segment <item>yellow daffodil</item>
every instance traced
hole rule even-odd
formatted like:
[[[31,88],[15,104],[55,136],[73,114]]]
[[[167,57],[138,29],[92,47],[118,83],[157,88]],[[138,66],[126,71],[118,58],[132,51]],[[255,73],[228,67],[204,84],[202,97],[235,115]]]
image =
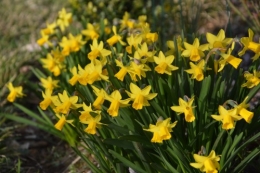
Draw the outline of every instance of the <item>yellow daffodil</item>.
[[[168,118],[164,120],[159,119],[156,123],[156,125],[151,124],[149,125],[149,129],[143,129],[146,131],[152,132],[153,134],[153,138],[152,136],[151,142],[158,143],[162,143],[164,139],[165,140],[169,140],[171,137],[170,131],[171,133],[173,128],[176,126],[177,122],[176,120],[174,123],[170,124],[171,118]]]
[[[242,37],[240,40],[240,41],[243,45],[244,46],[242,50],[237,54],[240,56],[241,56],[245,54],[246,50],[248,50],[248,49],[254,52],[255,54],[256,55],[252,58],[253,60],[254,61],[258,59],[260,54],[260,45],[259,43],[255,43],[253,40],[254,33],[253,32],[251,29],[248,29],[248,31],[249,37]]]
[[[99,89],[96,87],[92,85],[91,87],[93,88],[93,91],[97,97],[95,101],[94,100],[93,105],[96,109],[100,110],[101,109],[101,105],[102,105],[107,95],[107,94],[104,89]]]
[[[46,89],[44,94],[44,92],[42,92],[42,95],[44,99],[41,103],[40,101],[40,107],[42,110],[46,110],[53,102],[52,100],[57,100],[58,98],[58,96],[52,96],[52,90],[48,89]]]
[[[74,120],[67,120],[65,116],[66,115],[62,115],[56,114],[56,116],[57,116],[59,120],[58,121],[54,126],[57,130],[61,131],[63,127],[65,124],[66,123],[68,123],[72,125],[73,126],[75,125],[72,124]]]
[[[208,45],[209,49],[217,48],[221,48],[221,49],[225,50],[228,45],[232,42],[232,38],[225,38],[225,32],[222,28],[216,36],[210,33],[206,33],[206,37],[208,42]]]
[[[103,69],[102,63],[98,60],[92,60],[94,61],[90,61],[92,62],[86,66],[85,69],[89,74],[87,82],[89,84],[93,84],[95,81],[102,80],[108,81],[108,76],[106,76],[103,74],[102,67]]]
[[[88,126],[84,131],[90,134],[96,134],[96,128],[100,128],[102,123],[100,123],[101,118],[101,114],[99,114],[94,117],[90,116],[92,117],[89,117],[89,119],[85,121],[81,121],[81,123],[86,124],[88,124]]]
[[[182,114],[180,113],[184,113],[185,119],[185,121],[189,122],[193,122],[195,119],[195,117],[192,109],[193,109],[192,105],[194,100],[194,95],[193,97],[186,102],[187,101],[185,101],[181,98],[179,98],[179,106],[172,106],[171,109],[179,114],[176,115]]]
[[[51,53],[51,54],[55,60],[59,61],[61,63],[64,61],[65,57],[59,49],[58,46],[57,48],[52,50]]]
[[[77,70],[77,69],[75,66],[70,70],[73,76],[69,79],[69,83],[73,86],[77,83],[79,78],[80,78],[80,75],[78,75]]]
[[[101,111],[93,111],[91,108],[91,103],[90,106],[86,106],[83,102],[83,107],[84,111],[81,111],[81,114],[79,118],[81,123],[86,124],[88,124],[88,126],[84,131],[90,134],[96,134],[96,129],[98,126],[99,128],[102,123],[100,123],[101,117]],[[97,115],[94,117],[89,113],[93,113]]]
[[[80,35],[74,36],[70,33],[68,37],[63,37],[60,43],[59,44],[63,49],[62,48],[62,53],[64,56],[68,56],[71,52],[76,52],[80,50],[80,49],[86,42],[82,40],[82,35]]]
[[[63,8],[60,12],[59,10],[59,15],[57,20],[57,24],[60,28],[62,32],[66,29],[65,28],[69,26],[69,25],[72,21],[72,13],[67,13],[65,9]]]
[[[48,79],[42,78],[40,78],[41,84],[44,88],[45,89],[53,90],[53,89],[58,87],[58,84],[59,80],[53,80],[51,76],[50,76],[48,77],[46,78]]]
[[[250,111],[247,110],[247,109],[249,106],[249,104],[246,104],[247,100],[247,96],[242,103],[241,103],[236,107],[234,108],[236,108],[239,115],[248,123],[250,123],[254,115],[254,113]]]
[[[125,13],[122,20],[121,19],[121,23],[120,30],[121,30],[125,28],[133,29],[134,27],[134,21],[132,20],[130,20],[130,14],[127,12],[125,12]]]
[[[52,55],[49,53],[48,53],[46,58],[44,58],[40,59],[43,65],[43,67],[47,69],[55,75],[53,76],[59,76],[61,72],[61,70],[63,67],[62,63],[61,63],[56,59],[54,59]]]
[[[127,53],[132,54],[132,50],[133,48],[131,47],[134,47],[136,51],[136,48],[137,50],[139,43],[140,45],[142,41],[142,37],[138,36],[140,35],[134,36],[132,33],[131,36],[127,38],[127,43],[128,41],[129,46],[126,47],[126,49]]]
[[[242,61],[242,59],[237,58],[232,55],[231,54],[231,49],[229,49],[228,54],[222,53],[220,54],[222,58],[219,60],[219,64],[220,66],[218,70],[219,73],[222,69],[223,70],[224,67],[227,63],[231,65],[236,69],[237,69],[237,68]]]
[[[117,60],[115,60],[118,67],[119,66],[121,68],[118,73],[115,74],[115,76],[118,80],[123,81],[125,76],[126,75],[128,71],[128,67],[124,66],[123,63]]]
[[[144,72],[149,71],[151,71],[150,67],[145,64],[138,64],[135,62],[131,62],[129,68],[128,73],[129,73],[131,78],[133,81],[137,81],[139,79],[136,76],[140,77],[139,78],[140,80],[143,76],[144,78],[146,77],[146,73]]]
[[[135,26],[135,27],[140,28],[144,27],[146,23],[147,17],[146,15],[140,15],[139,17],[138,15],[138,20],[136,25]]]
[[[248,81],[243,84],[242,83],[242,87],[252,88],[256,86],[260,83],[260,77],[259,79],[260,75],[260,72],[259,72],[255,70],[254,69],[253,74],[249,73],[250,72],[246,72],[245,71],[244,76],[246,79]]]
[[[156,64],[159,64],[155,67],[155,71],[158,73],[162,74],[167,73],[165,74],[171,75],[171,71],[177,70],[178,68],[178,67],[171,65],[174,59],[174,56],[172,55],[170,55],[166,57],[165,56],[161,50],[159,53],[159,57],[155,56],[154,55],[154,60]]]
[[[52,97],[52,100],[55,106],[56,106],[55,111],[58,113],[67,114],[70,109],[76,109],[82,106],[80,104],[76,104],[78,100],[78,96],[75,96],[69,97],[66,90],[64,90],[63,93],[64,94],[58,93],[59,101],[55,100]]]
[[[99,114],[102,112],[100,111],[96,111],[92,110],[91,105],[90,103],[90,106],[88,106],[84,103],[83,102],[82,107],[84,111],[80,111],[81,115],[80,114],[79,119],[81,122],[86,121],[91,117],[91,114],[89,113],[94,113]]]
[[[40,46],[43,46],[46,42],[51,48],[53,45],[49,40],[49,35],[46,35],[43,31],[39,32],[41,33],[41,38],[37,40],[37,44]]]
[[[196,154],[193,155],[194,159],[196,163],[190,163],[191,166],[197,169],[200,169],[201,172],[212,173],[217,173],[220,168],[220,166],[218,162],[220,159],[221,158],[217,155],[216,154],[214,150],[212,150],[208,156],[203,156]]]
[[[130,99],[121,100],[122,98],[122,97],[119,91],[117,90],[116,90],[111,93],[111,94],[106,96],[105,99],[111,102],[110,106],[107,111],[112,117],[114,117],[118,116],[118,113],[119,107],[124,107],[129,106],[128,101],[129,103]]]
[[[104,58],[112,53],[111,52],[111,51],[108,50],[103,48],[103,44],[102,40],[98,45],[97,39],[94,39],[92,45],[90,45],[91,49],[91,51],[92,52],[88,53],[88,58],[91,60],[93,60],[97,58],[98,57]]]
[[[239,116],[238,117],[238,113],[237,109],[226,110],[223,106],[220,105],[218,109],[220,115],[211,115],[212,118],[218,121],[222,121],[223,125],[222,123],[222,128],[226,130],[227,130],[231,129],[235,127],[235,121],[241,120],[243,118]]]
[[[10,92],[7,97],[7,100],[10,102],[14,102],[16,98],[20,98],[24,96],[23,91],[23,90],[22,86],[14,87],[12,83],[8,83],[8,84],[7,86]]]
[[[191,61],[194,61],[195,62],[199,60],[206,55],[202,52],[208,49],[208,46],[206,45],[200,45],[199,40],[198,38],[194,38],[196,39],[194,40],[193,45],[189,44],[190,43],[184,42],[184,44],[185,50],[183,51],[181,55],[185,57],[189,57]]]
[[[149,62],[154,62],[154,59],[153,58],[154,52],[149,51],[148,48],[147,44],[145,41],[139,48],[138,46],[135,52],[134,51],[134,56],[133,58],[129,56],[131,60],[132,58],[134,61],[138,61],[139,63],[139,61],[143,64],[144,64],[148,61]]]
[[[146,36],[146,40],[148,43],[151,42],[153,43],[157,41],[158,39],[158,34],[156,33],[147,33]]]
[[[111,46],[112,46],[118,42],[122,45],[125,45],[126,43],[122,41],[122,37],[121,36],[117,34],[116,27],[117,26],[113,26],[112,28],[114,35],[107,40],[107,43]]]
[[[181,45],[182,45],[182,39],[179,35],[176,39],[177,43],[177,48],[175,48],[175,46],[174,41],[169,40],[169,41],[166,42],[167,47],[171,50],[168,50],[165,54],[166,56],[170,55],[174,55],[177,50],[180,52],[184,50]]]
[[[55,29],[57,26],[56,22],[54,22],[50,24],[47,23],[47,27],[46,28],[41,30],[45,35],[51,35],[55,33]]]
[[[157,93],[150,93],[151,87],[150,85],[146,86],[145,88],[141,89],[136,85],[132,83],[130,85],[130,90],[131,92],[126,91],[126,92],[130,98],[133,102],[132,107],[137,110],[139,110],[143,108],[143,106],[150,106],[148,100],[150,100],[157,96]]]
[[[187,73],[192,74],[191,79],[196,79],[198,81],[202,81],[204,78],[203,69],[204,71],[205,61],[202,59],[196,66],[194,63],[190,62],[191,69],[185,70]]]
[[[86,37],[92,39],[90,40],[98,39],[99,35],[95,28],[91,23],[87,23],[87,29],[81,31],[82,35],[88,36]]]

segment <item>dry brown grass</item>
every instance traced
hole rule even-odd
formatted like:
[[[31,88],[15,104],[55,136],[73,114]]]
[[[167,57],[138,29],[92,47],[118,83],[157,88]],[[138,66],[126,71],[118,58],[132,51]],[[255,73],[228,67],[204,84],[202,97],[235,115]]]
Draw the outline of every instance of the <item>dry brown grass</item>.
[[[39,36],[40,29],[46,26],[46,22],[52,22],[56,18],[58,11],[68,2],[63,0],[54,0],[56,1],[48,0],[1,0],[0,11],[0,17],[1,15],[0,24],[0,88],[13,76],[17,74],[18,70],[24,62],[29,61],[38,57],[37,53],[30,51],[35,48],[36,44],[35,43]]]

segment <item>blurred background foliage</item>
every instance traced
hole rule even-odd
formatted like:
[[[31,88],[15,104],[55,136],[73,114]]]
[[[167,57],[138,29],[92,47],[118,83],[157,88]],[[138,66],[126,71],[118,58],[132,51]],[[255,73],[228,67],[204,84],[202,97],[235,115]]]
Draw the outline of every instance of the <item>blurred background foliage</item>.
[[[257,37],[260,32],[260,24],[259,20],[260,16],[260,2],[257,0],[123,0],[67,0],[58,0],[54,1],[50,0],[1,0],[0,11],[0,112],[16,113],[17,111],[13,105],[6,102],[5,98],[8,92],[5,84],[9,82],[13,82],[20,85],[28,81],[37,83],[30,70],[30,66],[39,66],[37,59],[41,57],[36,41],[39,37],[41,29],[45,27],[47,22],[52,23],[57,16],[58,11],[65,6],[68,11],[73,12],[76,18],[93,23],[100,21],[100,18],[106,18],[114,24],[118,23],[123,17],[126,11],[130,13],[131,17],[135,19],[141,15],[147,15],[148,21],[151,25],[152,31],[156,31],[160,35],[161,43],[165,43],[168,40],[172,39],[174,35],[184,34],[189,40],[195,35],[205,34],[207,31],[215,34],[221,28],[226,29],[227,36],[232,37],[240,37],[246,35],[249,27],[253,29]],[[6,120],[0,116],[0,168],[6,168],[5,172],[12,171],[19,172],[20,159],[9,159],[17,156],[18,151],[7,147],[11,142],[17,142],[17,135],[22,132],[16,129],[26,129],[35,135],[43,136],[42,132],[22,126]],[[30,95],[19,101],[30,108],[35,109],[38,103],[37,98]],[[60,165],[53,159],[66,156],[64,152],[51,159],[54,165]],[[54,152],[57,148],[44,150],[46,152]],[[76,23],[73,23],[73,28],[82,27]],[[65,149],[59,142],[60,150]],[[32,170],[41,170],[42,168]]]

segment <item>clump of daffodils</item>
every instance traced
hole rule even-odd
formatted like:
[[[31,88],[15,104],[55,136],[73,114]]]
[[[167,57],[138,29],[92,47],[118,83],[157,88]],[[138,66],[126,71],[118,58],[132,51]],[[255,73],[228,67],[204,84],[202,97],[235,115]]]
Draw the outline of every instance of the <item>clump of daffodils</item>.
[[[131,19],[127,12],[116,26],[103,19],[99,23],[84,23],[84,28],[75,35],[71,33],[66,34],[65,30],[72,23],[72,14],[63,9],[59,14],[57,20],[41,31],[42,37],[36,42],[41,46],[48,44],[50,49],[46,56],[40,59],[43,67],[50,76],[40,78],[42,91],[42,100],[39,105],[42,110],[50,110],[55,114],[57,121],[54,127],[61,132],[66,124],[86,135],[92,135],[105,141],[111,139],[110,144],[121,145],[115,140],[128,139],[133,139],[134,147],[140,145],[138,152],[143,146],[136,142],[145,141],[151,143],[150,147],[156,148],[150,153],[160,158],[167,158],[178,149],[184,151],[186,155],[193,155],[196,163],[187,164],[203,172],[218,172],[222,165],[218,162],[222,159],[216,152],[220,155],[221,149],[215,151],[218,141],[211,143],[222,130],[231,136],[230,131],[236,129],[238,122],[247,126],[254,117],[254,112],[249,107],[249,88],[257,87],[260,82],[259,73],[255,67],[247,72],[236,73],[239,77],[234,76],[234,71],[239,71],[242,60],[241,56],[248,50],[254,51],[255,55],[252,60],[257,62],[260,50],[260,44],[253,41],[253,31],[249,29],[249,37],[241,38],[242,49],[236,56],[234,48],[237,43],[231,38],[226,38],[224,30],[220,30],[217,35],[206,33],[207,42],[202,44],[198,36],[189,42],[179,36],[166,42],[167,50],[158,46],[159,36],[157,32],[151,30],[150,25],[146,20],[146,16],[140,16],[139,20]],[[18,97],[24,96],[21,87],[16,88],[9,84],[10,93],[7,98],[11,103]],[[207,151],[211,151],[208,156],[195,154],[201,145],[207,145]],[[167,152],[160,149],[160,145],[167,145]],[[57,45],[53,44],[54,38],[59,41]],[[181,161],[191,161],[189,156]],[[179,149],[184,146],[188,148]],[[63,35],[59,37],[57,33]],[[127,134],[123,134],[125,129]],[[141,155],[142,160],[145,155]]]

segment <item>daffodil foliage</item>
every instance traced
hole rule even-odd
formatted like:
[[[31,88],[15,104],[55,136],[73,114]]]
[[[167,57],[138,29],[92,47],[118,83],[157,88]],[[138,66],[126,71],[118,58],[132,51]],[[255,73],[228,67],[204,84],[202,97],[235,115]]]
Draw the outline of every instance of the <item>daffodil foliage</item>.
[[[34,70],[40,79],[39,90],[43,93],[39,105],[42,110],[51,112],[57,120],[53,122],[53,127],[67,135],[73,130],[78,137],[74,149],[86,162],[94,172],[125,172],[130,168],[140,173],[175,172],[238,172],[247,167],[254,158],[259,158],[260,148],[255,140],[260,137],[259,128],[260,120],[257,114],[260,110],[255,106],[256,94],[260,87],[260,77],[258,69],[259,61],[260,44],[253,41],[253,31],[249,29],[249,35],[240,39],[226,37],[225,32],[222,28],[217,34],[207,33],[187,39],[183,35],[169,36],[167,40],[160,39],[159,32],[152,30],[145,14],[135,19],[126,12],[117,23],[101,17],[98,21],[93,21],[82,16],[77,18],[73,14],[62,8],[56,21],[46,26],[42,31],[38,44],[44,48],[46,53],[40,60],[47,76]],[[10,102],[24,95],[21,88],[7,84],[10,92],[7,98]],[[253,62],[246,71],[241,67],[242,57],[249,50],[255,54],[252,58]],[[100,167],[96,167],[77,149],[81,145],[94,155]],[[77,27],[72,25],[74,19],[80,19],[77,23],[82,23],[81,29],[77,28],[77,32],[72,32],[68,27]],[[234,48],[239,47],[239,52]]]

